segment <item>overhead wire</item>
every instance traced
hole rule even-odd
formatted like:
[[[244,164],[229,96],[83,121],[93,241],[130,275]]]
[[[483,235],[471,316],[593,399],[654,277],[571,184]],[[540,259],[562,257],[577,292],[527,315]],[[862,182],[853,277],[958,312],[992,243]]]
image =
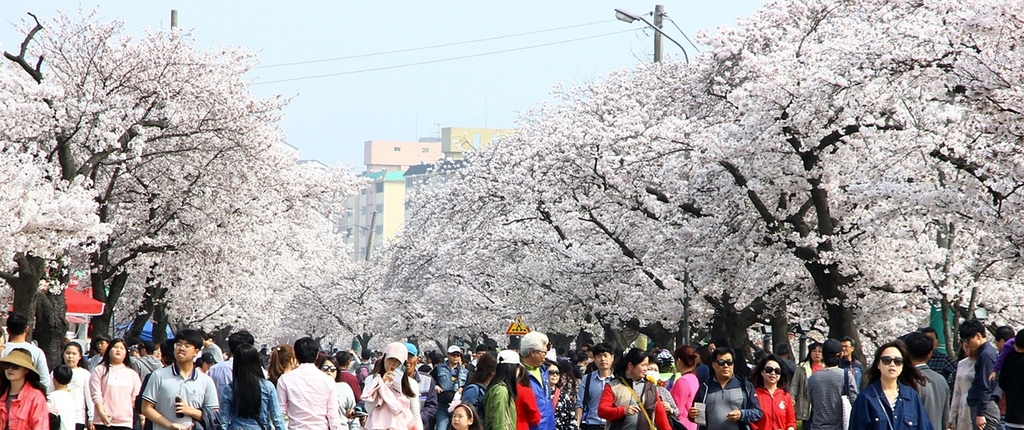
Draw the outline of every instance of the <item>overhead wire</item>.
[[[354,70],[316,75],[282,79],[260,82],[255,82],[251,85],[260,85],[305,80],[338,76],[385,70],[458,60],[532,49],[585,40],[625,33],[638,31],[638,29],[630,29],[621,31],[614,32],[565,40],[521,47],[488,52],[451,57],[410,63]]]
[[[330,58],[264,65],[257,66],[253,69],[282,67],[289,66],[320,63],[377,56],[431,49],[461,45],[509,38],[542,33],[589,26],[616,21],[614,20],[603,20],[587,23],[560,27],[492,37],[433,45],[414,48],[410,48],[372,53]]]
[[[687,35],[677,24],[673,19],[666,15],[662,15],[672,23],[683,36],[687,41],[698,53],[702,52]]]

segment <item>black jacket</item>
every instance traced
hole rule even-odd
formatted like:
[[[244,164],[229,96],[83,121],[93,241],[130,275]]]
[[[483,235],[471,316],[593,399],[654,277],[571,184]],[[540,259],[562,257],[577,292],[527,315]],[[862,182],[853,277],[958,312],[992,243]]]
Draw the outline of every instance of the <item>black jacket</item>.
[[[999,386],[1002,388],[1006,402],[1006,423],[1020,424],[1024,425],[1024,353],[1014,351],[1006,356],[1003,365],[999,374]]]

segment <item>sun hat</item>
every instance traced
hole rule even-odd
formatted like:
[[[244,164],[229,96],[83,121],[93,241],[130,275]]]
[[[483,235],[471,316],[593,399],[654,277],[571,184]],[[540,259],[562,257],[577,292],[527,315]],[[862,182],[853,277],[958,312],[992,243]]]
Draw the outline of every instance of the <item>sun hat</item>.
[[[497,363],[500,364],[514,364],[518,365],[521,364],[520,359],[519,352],[512,350],[503,350],[498,354]]]
[[[0,362],[13,364],[27,369],[34,372],[38,375],[39,373],[32,360],[31,355],[26,349],[18,348],[10,352],[7,356],[0,358]]]
[[[401,362],[405,362],[408,357],[409,351],[404,343],[398,342],[392,342],[384,349],[384,353],[385,359],[390,358],[394,358]]]

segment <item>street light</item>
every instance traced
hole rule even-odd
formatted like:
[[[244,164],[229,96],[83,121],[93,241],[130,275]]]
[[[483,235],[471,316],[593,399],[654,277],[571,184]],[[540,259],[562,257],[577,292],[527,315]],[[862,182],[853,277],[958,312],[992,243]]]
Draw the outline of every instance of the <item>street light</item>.
[[[663,31],[660,29],[664,13],[664,9],[662,5],[656,5],[654,13],[654,23],[647,20],[642,16],[617,8],[615,10],[615,17],[619,20],[628,23],[632,23],[637,20],[644,22],[656,32],[654,40],[654,62],[661,62],[662,54],[662,45],[661,36],[667,38],[678,46],[682,50],[686,63],[689,63],[688,54],[681,44]]]

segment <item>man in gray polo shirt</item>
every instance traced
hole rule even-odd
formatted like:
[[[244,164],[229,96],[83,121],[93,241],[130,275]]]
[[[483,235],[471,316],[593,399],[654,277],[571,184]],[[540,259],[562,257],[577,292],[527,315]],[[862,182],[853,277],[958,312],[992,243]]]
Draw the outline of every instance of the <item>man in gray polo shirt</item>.
[[[151,374],[149,382],[142,394],[142,414],[154,424],[154,430],[186,430],[192,427],[193,421],[203,421],[204,407],[214,411],[219,407],[215,386],[211,378],[194,368],[194,359],[203,346],[203,338],[196,330],[180,330],[175,337],[174,356],[175,364],[155,370]]]

